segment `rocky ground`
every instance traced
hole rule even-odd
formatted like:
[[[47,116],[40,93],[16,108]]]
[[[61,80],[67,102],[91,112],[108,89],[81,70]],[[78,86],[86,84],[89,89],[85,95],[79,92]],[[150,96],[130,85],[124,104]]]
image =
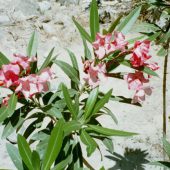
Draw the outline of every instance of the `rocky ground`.
[[[55,47],[55,51],[61,59],[69,62],[69,58],[64,49],[65,48],[71,49],[78,56],[81,67],[81,57],[83,54],[83,48],[81,42],[80,36],[73,23],[71,17],[74,16],[84,27],[88,29],[88,21],[89,11],[88,9],[90,0],[58,0],[57,2],[54,0],[45,1],[41,0],[38,1],[34,0],[0,0],[0,51],[1,51],[8,56],[12,56],[13,53],[20,53],[25,54],[26,46],[32,32],[36,29],[39,34],[39,48],[38,52],[40,59],[40,63],[42,63],[45,57],[52,47]],[[152,160],[162,160],[162,148],[161,144],[162,132],[162,81],[163,59],[156,56],[156,49],[153,45],[152,54],[154,58],[159,64],[161,68],[158,72],[160,78],[153,78],[152,85],[155,88],[152,96],[148,97],[142,108],[129,105],[125,105],[115,102],[110,102],[109,106],[117,117],[119,122],[119,125],[114,125],[111,120],[105,117],[101,118],[102,123],[106,125],[107,127],[121,129],[129,131],[137,132],[141,134],[133,138],[114,138],[115,148],[115,152],[116,152],[122,155],[127,147],[131,149],[140,149],[141,151],[130,152],[131,156],[135,159],[137,154],[141,161],[142,159],[142,151],[148,151],[147,159]],[[107,25],[112,20],[120,13],[131,9],[131,1],[127,0],[116,0],[110,1],[102,0],[100,6],[101,21],[104,22],[103,26]],[[113,89],[114,95],[124,95],[129,98],[132,94],[127,89],[127,84],[119,80],[112,79],[107,82],[107,86]],[[1,139],[0,146],[0,168],[15,169],[8,156],[5,146],[6,141]],[[90,160],[91,164],[98,170],[101,164],[105,166],[107,170],[115,165],[113,156],[109,159],[105,158],[102,162],[97,151]],[[59,68],[55,68],[58,77],[58,81],[68,82],[68,80],[61,70]],[[146,165],[145,170],[156,169],[160,169],[155,167],[147,166]],[[133,33],[129,33],[128,39],[137,35]],[[168,104],[170,101],[170,94],[169,89],[167,89],[168,95]],[[168,107],[168,112],[170,112],[170,104]],[[170,86],[170,81],[168,81],[168,88]],[[0,127],[0,133],[2,133],[2,127]],[[122,66],[122,70],[127,69]],[[2,96],[4,91],[0,91]],[[169,73],[168,75],[168,80],[170,80]],[[109,14],[105,15],[107,11]],[[104,87],[101,87],[104,91]]]

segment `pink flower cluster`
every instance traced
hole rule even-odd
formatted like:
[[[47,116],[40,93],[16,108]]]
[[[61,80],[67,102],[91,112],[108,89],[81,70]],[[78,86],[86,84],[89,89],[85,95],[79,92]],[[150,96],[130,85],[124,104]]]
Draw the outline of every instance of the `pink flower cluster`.
[[[149,82],[149,78],[145,78],[143,73],[139,71],[134,72],[136,73],[130,73],[124,76],[124,78],[127,82],[128,84],[128,88],[131,90],[135,90],[135,94],[133,98],[133,103],[141,102],[145,100],[145,96],[147,95],[151,95],[152,91],[152,88],[148,86],[144,86],[147,85],[145,84]]]
[[[149,54],[150,46],[150,42],[149,40],[145,40],[143,41],[137,41],[135,42],[132,54],[132,57],[130,59],[131,65],[136,68],[139,67],[141,67],[146,66],[155,71],[155,70],[159,69],[159,67],[157,63],[147,63],[147,61],[152,57]]]
[[[149,78],[152,77],[148,75],[148,78],[145,78],[143,72],[139,71],[134,72],[136,73],[129,73],[129,74],[124,76],[124,78],[127,82],[128,84],[128,88],[136,91],[134,96],[133,99],[133,103],[141,102],[145,100],[145,96],[147,95],[151,95],[152,91],[152,88],[148,86],[145,86],[146,83],[149,83]],[[155,71],[160,68],[159,67],[157,63],[147,63],[148,59],[149,59],[152,57],[149,55],[150,41],[146,40],[144,41],[137,41],[134,46],[133,53],[132,51],[132,56],[130,59],[130,60],[132,67],[137,68],[145,66],[149,68],[154,71]]]
[[[15,92],[18,96],[22,96],[28,99],[29,98],[38,93],[44,92],[48,91],[48,82],[52,79],[54,78],[54,74],[51,72],[50,68],[45,68],[44,71],[43,69],[39,75],[34,74],[30,74],[30,69],[31,63],[36,61],[36,58],[31,58],[19,55],[14,55],[14,59],[11,63],[4,65],[2,65],[2,67],[0,70],[0,86],[2,86],[6,88],[8,88]],[[7,105],[7,102],[9,98],[9,96],[5,98],[4,99],[2,102],[3,105]]]
[[[111,54],[112,54],[117,50],[121,51],[118,55],[119,57],[123,56],[123,57],[127,54],[131,54],[130,62],[132,67],[138,70],[139,69],[143,67],[147,67],[152,70],[155,71],[160,68],[159,67],[157,63],[151,63],[147,61],[152,57],[149,55],[150,45],[150,41],[146,40],[142,41],[136,41],[133,48],[129,49],[128,48],[128,43],[125,39],[125,37],[122,33],[118,32],[114,32],[113,34],[102,35],[98,33],[97,33],[95,42],[92,43],[95,55],[95,56],[94,60],[90,61],[88,60],[84,62],[84,70],[85,74],[84,79],[87,84],[92,88],[94,88],[99,85],[101,81],[105,81],[107,77],[108,73],[107,72],[107,67],[106,66],[113,60],[106,62],[108,60],[103,60]],[[131,90],[135,90],[135,94],[132,102],[135,103],[144,101],[146,95],[151,95],[152,91],[152,87],[148,86],[150,75],[146,75],[147,77],[148,78],[145,77],[143,72],[141,71],[137,71],[134,73],[130,73],[124,76],[124,78],[127,82],[128,84],[128,88]]]
[[[113,34],[102,35],[99,33],[97,33],[96,37],[96,41],[92,43],[96,57],[95,59],[99,59],[100,61],[100,62],[96,64],[95,60],[91,61],[88,60],[84,62],[84,70],[85,74],[84,79],[87,84],[90,85],[91,88],[93,88],[97,87],[100,83],[105,81],[107,77],[106,74],[106,64],[100,60],[104,59],[107,56],[115,52],[116,50],[125,51],[126,48],[129,42],[125,41],[125,37],[122,33],[118,32],[114,32],[114,36]]]
[[[104,82],[106,79],[107,78],[105,74],[106,72],[106,65],[104,63],[100,63],[96,65],[95,65],[94,61],[91,61],[87,60],[86,62],[85,60],[84,66],[84,70],[85,74],[84,79],[87,84],[91,86],[91,88],[93,88],[97,87],[100,83],[100,82]]]
[[[127,43],[129,42],[125,41],[125,37],[122,33],[118,32],[114,32],[114,35],[110,34],[104,35],[102,35],[98,33],[96,36],[96,41],[92,44],[96,55],[98,59],[103,59],[105,56],[110,54],[116,51],[117,50],[124,51],[126,47],[129,44]]]

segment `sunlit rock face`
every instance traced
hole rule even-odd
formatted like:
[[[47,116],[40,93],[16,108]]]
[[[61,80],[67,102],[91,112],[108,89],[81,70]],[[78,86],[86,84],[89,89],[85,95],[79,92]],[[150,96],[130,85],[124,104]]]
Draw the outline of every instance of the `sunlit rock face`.
[[[80,2],[80,0],[56,0],[56,2],[60,2],[62,6],[63,5],[75,4],[79,4]]]

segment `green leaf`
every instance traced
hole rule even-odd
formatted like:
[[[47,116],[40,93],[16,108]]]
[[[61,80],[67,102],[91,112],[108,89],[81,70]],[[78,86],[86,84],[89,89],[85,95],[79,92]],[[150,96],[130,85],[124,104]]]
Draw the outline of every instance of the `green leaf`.
[[[74,17],[72,19],[74,23],[79,31],[81,35],[82,36],[88,41],[91,43],[93,42],[92,38],[90,36],[80,24],[76,21]]]
[[[170,162],[160,161],[156,162],[152,162],[148,164],[151,165],[158,166],[169,169],[170,167]]]
[[[72,159],[72,155],[69,155],[66,159],[57,164],[52,170],[61,170],[65,169],[67,165],[71,163]]]
[[[96,132],[103,135],[110,136],[125,136],[123,137],[137,135],[136,133],[129,132],[117,130],[106,128],[100,126],[94,125],[88,125],[89,127],[85,129]]]
[[[99,100],[96,104],[95,106],[92,114],[98,113],[99,110],[108,102],[110,97],[111,97],[112,93],[112,90],[109,90],[104,96],[104,97]]]
[[[90,13],[90,25],[91,37],[93,41],[95,41],[96,35],[99,31],[99,16],[98,11],[97,2],[96,0],[92,0],[91,4]]]
[[[66,136],[73,132],[73,131],[80,130],[82,126],[83,125],[79,122],[74,120],[70,121],[66,123],[65,122],[64,131],[64,136]]]
[[[59,60],[55,60],[54,63],[58,65],[64,72],[71,80],[78,84],[81,83],[79,81],[79,77],[76,70],[71,66],[65,62]]]
[[[98,90],[99,92],[98,88],[96,88],[92,90],[88,98],[85,108],[84,118],[87,119],[90,115],[91,114],[93,109],[94,109],[94,106],[96,102],[98,95]]]
[[[81,133],[80,137],[82,142],[88,147],[86,148],[88,157],[91,156],[91,155],[95,150],[97,148],[97,144],[93,138],[84,130],[82,130]]]
[[[84,47],[84,51],[85,59],[89,59],[88,60],[92,59],[92,56],[87,44],[86,40],[82,37]]]
[[[77,60],[75,54],[71,51],[67,49],[67,51],[71,59],[74,70],[75,68],[78,72],[79,70]]]
[[[141,32],[142,33],[146,33],[144,34],[149,33],[147,34],[152,33],[158,31],[160,31],[159,27],[157,27],[153,24],[148,23],[144,22],[139,23],[135,24],[133,28],[132,27],[131,32],[137,33]]]
[[[100,170],[105,170],[105,168],[103,167],[101,167]]]
[[[49,170],[51,166],[57,157],[59,153],[62,146],[63,141],[63,137],[64,121],[63,119],[60,119],[57,123],[53,130],[52,130],[50,138],[48,144],[48,148],[47,146],[46,152],[44,156],[42,168],[44,170]]]
[[[49,136],[46,136],[48,137],[40,141],[36,147],[36,149],[38,152],[40,156],[41,160],[43,160],[43,159],[45,155],[44,155],[46,151],[47,145],[48,147],[49,140]]]
[[[44,62],[38,72],[39,74],[44,68],[48,67],[49,63],[51,63],[51,59],[55,48],[52,48],[52,49],[46,58]]]
[[[106,113],[107,114],[110,116],[111,116],[111,117],[116,124],[118,124],[118,121],[116,117],[112,112],[111,110],[105,107],[103,108],[102,108]]]
[[[159,43],[163,43],[167,42],[170,37],[170,29],[167,33],[162,36]]]
[[[20,115],[19,118],[18,118],[15,114],[14,119],[11,119],[8,124],[4,127],[2,137],[2,139],[4,139],[11,135],[19,126],[21,126],[24,121],[24,117],[23,119]]]
[[[133,68],[130,63],[130,61],[126,60],[123,61],[119,63],[125,66],[129,67],[136,70],[142,71],[150,75],[154,76],[159,77],[157,73],[154,71],[153,71],[147,67],[142,68],[144,69]]]
[[[130,11],[129,15],[127,15],[124,19],[118,26],[117,31],[119,31],[123,33],[123,34],[127,34],[129,32],[136,21],[140,14],[141,8],[141,6],[140,6],[136,8],[131,12]]]
[[[19,134],[17,139],[19,152],[21,156],[21,157],[25,164],[30,170],[34,170],[34,168],[32,164],[31,157],[32,153],[30,148],[29,145],[24,137],[20,135]]]
[[[62,88],[62,89],[65,101],[69,110],[71,113],[74,119],[76,119],[77,113],[75,112],[75,108],[70,96],[67,88],[63,83]]]
[[[157,55],[159,56],[163,56],[163,57],[167,55],[167,51],[164,47],[160,47],[162,48],[158,51]]]
[[[108,138],[105,138],[103,141],[103,143],[111,154],[115,153],[114,152],[114,148],[112,139]]]
[[[157,37],[160,37],[158,36],[162,33],[161,32],[157,32],[147,38],[147,40],[151,41],[155,41]]]
[[[157,73],[149,68],[148,67],[144,67],[143,72],[144,72],[150,75],[154,76],[159,77]]]
[[[24,170],[21,157],[20,156],[17,148],[12,144],[6,144],[7,151],[11,159],[15,166],[18,170]]]
[[[1,69],[2,65],[9,64],[10,62],[8,58],[1,52],[0,53],[0,67]]]
[[[165,139],[167,138],[164,138],[162,139],[163,143],[163,147],[168,156],[169,158],[170,156],[170,143]]]
[[[111,25],[108,30],[107,33],[112,33],[115,29],[118,24],[119,24],[122,17],[122,15],[120,15]]]
[[[32,57],[32,56],[36,56],[38,45],[38,36],[36,30],[32,35],[27,48],[27,56]]]
[[[15,94],[12,94],[8,102],[8,107],[1,107],[0,110],[0,122],[3,122],[7,117],[12,115],[14,112],[16,108],[17,100],[17,98]]]
[[[58,108],[54,107],[53,107],[47,111],[45,112],[49,115],[50,115],[54,116],[59,119],[62,118],[63,118],[63,116],[61,112]]]
[[[8,102],[8,115],[11,116],[14,112],[16,108],[17,102],[17,96],[14,94],[12,94]]]
[[[33,151],[32,154],[31,158],[33,167],[34,167],[34,170],[40,170],[40,159],[39,154],[35,151]]]
[[[8,116],[8,109],[4,106],[0,108],[0,123],[4,121]]]

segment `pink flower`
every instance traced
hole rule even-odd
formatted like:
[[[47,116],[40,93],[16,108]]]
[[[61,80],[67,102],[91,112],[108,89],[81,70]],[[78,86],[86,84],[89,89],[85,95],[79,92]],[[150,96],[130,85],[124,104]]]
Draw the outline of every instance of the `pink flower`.
[[[93,43],[93,47],[95,51],[96,56],[100,59],[101,59],[107,55],[108,55],[116,50],[119,50],[124,51],[126,46],[127,46],[128,42],[125,41],[125,37],[122,33],[116,32],[114,32],[114,40],[112,40],[112,34],[102,35],[98,33],[97,33],[96,37],[96,41]]]
[[[24,96],[26,98],[30,98],[34,95],[40,91],[38,91],[37,82],[37,76],[33,74],[26,77],[22,78],[20,78],[18,82],[19,84],[19,85],[15,90],[16,93],[21,92]]]
[[[0,84],[4,86],[5,87],[9,87],[14,84],[15,84],[15,82],[19,79],[20,69],[18,65],[13,64],[9,64],[7,65],[3,65],[1,70],[0,71],[0,82],[1,82]]]
[[[113,43],[115,47],[115,49],[119,50],[124,51],[126,46],[129,44],[127,43],[129,42],[125,41],[125,36],[120,32],[114,32],[114,42]]]
[[[39,93],[46,92],[50,89],[49,88],[48,84],[50,80],[54,78],[54,73],[51,72],[50,68],[47,68],[43,70],[42,71],[40,74],[41,75],[31,74],[29,76],[22,78],[20,78],[18,82],[19,84],[15,91],[16,93],[21,92],[24,96],[26,98],[30,98],[36,94]]]
[[[148,64],[148,63],[144,65],[154,71],[158,70],[160,67],[159,68],[158,63],[152,63]]]
[[[139,71],[134,72],[136,73],[130,73],[124,76],[124,78],[127,82],[128,84],[128,88],[132,90],[135,90],[135,94],[133,98],[132,103],[134,103],[141,102],[145,100],[145,95],[151,95],[152,91],[152,88],[148,86],[146,88],[144,84],[149,82],[149,79],[144,77],[143,73]]]
[[[101,63],[95,66],[94,67],[94,62],[92,62],[88,67],[87,69],[86,67],[86,72],[84,73],[86,73],[84,77],[85,82],[91,86],[91,88],[93,88],[97,87],[100,83],[101,82],[106,80],[106,74],[105,76],[106,70],[106,65]]]
[[[8,106],[8,102],[10,98],[10,96],[6,96],[8,97],[3,98],[1,105],[2,106]]]
[[[55,78],[55,74],[53,73],[49,67],[44,69],[43,69],[38,77],[38,81],[41,82],[43,82],[50,81],[50,80]]]
[[[149,55],[150,41],[146,40],[141,42],[140,41],[136,41],[134,47],[133,53],[131,58],[130,59],[131,63],[133,67],[137,67],[144,66],[145,62],[152,57]]]
[[[14,54],[14,61],[11,63],[16,64],[18,64],[21,68],[25,70],[29,70],[30,68],[30,64],[31,62],[35,62],[37,60],[36,57],[34,57],[30,58],[25,56]]]
[[[132,90],[140,90],[143,86],[144,83],[148,83],[149,81],[149,79],[145,78],[142,72],[138,71],[134,72],[136,73],[130,73],[126,75],[124,75],[124,79],[126,80],[128,84],[128,88]]]
[[[145,96],[148,95],[149,97],[152,93],[152,88],[150,87],[146,87],[137,91],[136,92],[133,98],[132,103],[140,103],[145,100]]]

